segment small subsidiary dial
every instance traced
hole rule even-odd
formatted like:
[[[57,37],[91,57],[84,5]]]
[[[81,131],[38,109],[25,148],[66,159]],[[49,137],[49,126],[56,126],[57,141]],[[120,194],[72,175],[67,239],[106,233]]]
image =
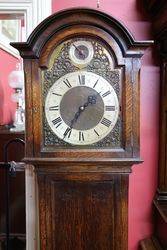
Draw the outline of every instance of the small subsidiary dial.
[[[91,43],[92,42],[81,40],[73,42],[72,43],[70,47],[69,54],[70,58],[74,64],[84,66],[86,65],[92,60],[94,52],[93,47]]]

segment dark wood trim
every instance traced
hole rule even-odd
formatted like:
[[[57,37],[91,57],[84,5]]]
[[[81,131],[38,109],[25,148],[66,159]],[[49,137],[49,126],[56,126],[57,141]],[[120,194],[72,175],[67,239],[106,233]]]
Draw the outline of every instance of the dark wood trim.
[[[155,237],[151,237],[150,239],[146,239],[141,241],[140,244],[141,250],[163,250],[163,249],[160,245],[158,241]]]
[[[11,232],[10,237],[11,239],[17,237],[17,238],[22,240],[25,241],[26,239],[26,234],[12,233]],[[6,236],[6,234],[2,233],[0,233],[0,241],[4,241]]]
[[[161,216],[165,223],[167,223],[167,201],[163,200],[165,201],[159,200],[161,201],[155,200],[154,201],[154,205]]]
[[[10,235],[10,246],[11,246],[13,250],[25,250],[26,248],[26,234],[23,234],[13,233],[11,234]],[[2,250],[6,249],[6,243],[5,245],[6,237],[5,239],[6,235],[4,234],[0,234],[0,249]]]

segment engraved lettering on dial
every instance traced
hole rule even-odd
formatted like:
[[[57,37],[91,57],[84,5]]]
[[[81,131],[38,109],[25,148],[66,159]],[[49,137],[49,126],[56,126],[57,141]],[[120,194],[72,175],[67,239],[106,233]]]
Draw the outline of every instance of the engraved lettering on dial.
[[[68,127],[67,127],[64,133],[64,138],[67,136],[69,138],[71,134],[72,128]]]
[[[59,107],[60,106],[57,105],[49,107],[49,111],[58,111]]]
[[[104,117],[101,122],[101,124],[102,124],[107,127],[110,127],[111,123],[112,122],[108,119]]]
[[[81,85],[85,85],[85,75],[78,75],[79,81],[80,86]]]
[[[84,133],[80,131],[79,132],[79,141],[84,141]]]
[[[67,79],[63,81],[68,88],[71,88],[72,87],[68,79]]]
[[[105,106],[105,110],[108,111],[115,111],[115,106]]]
[[[52,120],[53,125],[56,126],[57,129],[62,123],[62,121],[61,117],[57,117],[56,119]]]
[[[90,145],[101,140],[111,132],[117,122],[119,111],[119,104],[117,95],[109,82],[102,77],[94,73],[82,70],[70,73],[69,73],[57,80],[48,91],[45,102],[45,113],[48,124],[54,133],[61,139],[72,145]]]
[[[102,95],[103,98],[109,95],[110,94],[112,93],[109,91],[108,91],[103,94]]]
[[[98,78],[93,86],[93,88],[95,88],[99,80]]]

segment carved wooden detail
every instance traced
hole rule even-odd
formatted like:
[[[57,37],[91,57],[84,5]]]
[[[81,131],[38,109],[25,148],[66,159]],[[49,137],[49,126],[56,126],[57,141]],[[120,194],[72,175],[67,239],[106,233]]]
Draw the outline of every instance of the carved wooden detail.
[[[141,241],[140,246],[141,244],[141,249],[144,250],[163,250],[158,241],[156,238],[152,237],[152,238],[144,240]]]

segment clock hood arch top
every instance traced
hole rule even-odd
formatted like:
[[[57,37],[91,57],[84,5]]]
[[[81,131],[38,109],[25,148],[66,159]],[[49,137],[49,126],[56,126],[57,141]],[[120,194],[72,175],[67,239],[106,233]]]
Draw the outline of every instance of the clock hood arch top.
[[[150,45],[150,41],[136,41],[132,35],[124,25],[119,21],[113,17],[105,13],[98,11],[94,9],[82,8],[75,8],[69,9],[55,13],[47,18],[38,25],[31,34],[26,42],[20,43],[11,43],[12,46],[19,50],[20,53],[23,58],[39,58],[42,50],[48,40],[64,29],[69,28],[76,25],[80,26],[83,25],[87,25],[104,30],[106,32],[112,36],[117,42],[119,46],[124,57],[131,57],[132,55],[140,58],[143,54],[144,49]]]

